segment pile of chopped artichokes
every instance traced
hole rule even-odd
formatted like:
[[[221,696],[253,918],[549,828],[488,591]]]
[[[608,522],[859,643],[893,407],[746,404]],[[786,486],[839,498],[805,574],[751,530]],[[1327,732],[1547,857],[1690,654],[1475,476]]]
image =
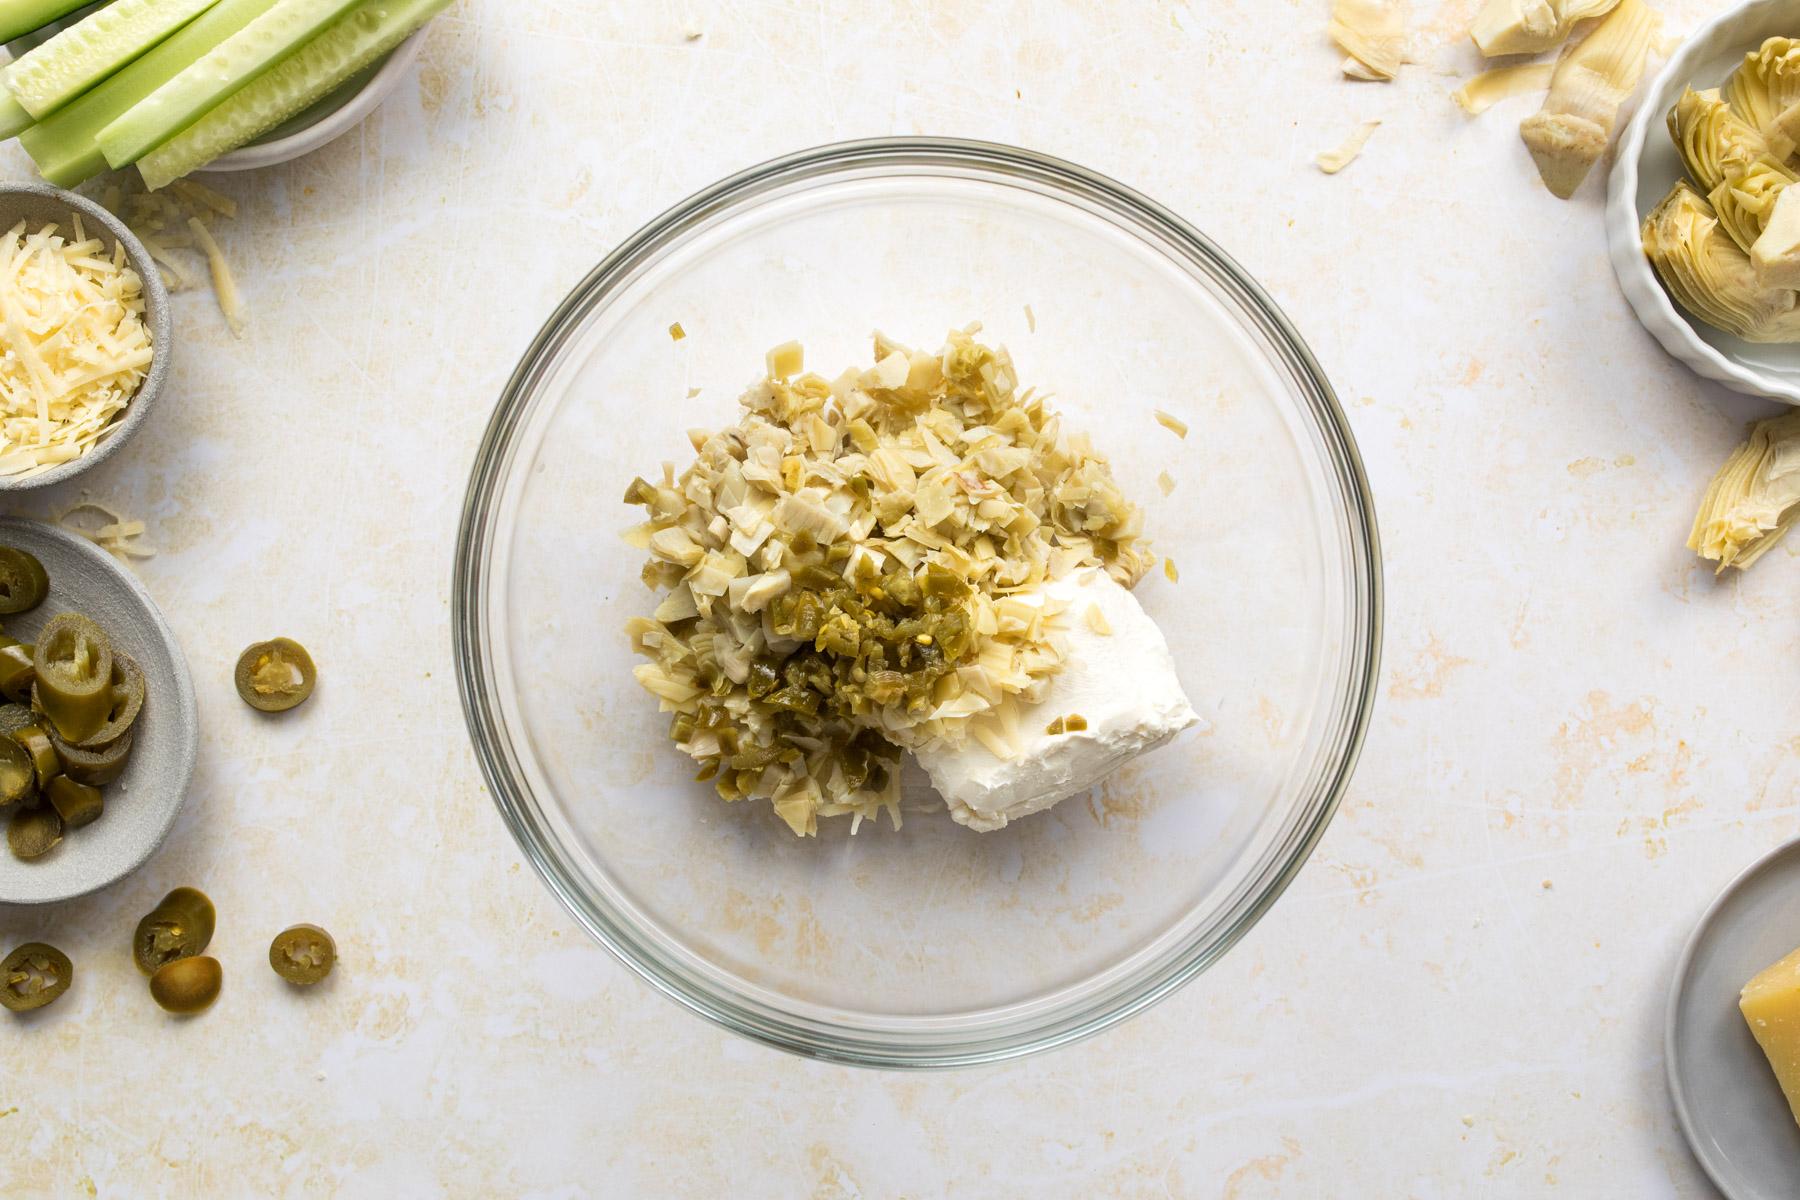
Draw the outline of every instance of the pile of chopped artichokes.
[[[690,435],[697,458],[679,477],[666,465],[660,483],[634,479],[624,498],[649,514],[626,538],[650,554],[642,578],[662,595],[653,613],[627,623],[634,648],[647,659],[634,673],[671,716],[670,735],[726,800],[766,798],[795,834],[815,834],[819,817],[852,815],[853,826],[885,810],[898,828],[900,751],[973,737],[1002,757],[1016,744],[1018,705],[1041,700],[1064,656],[1063,615],[1038,586],[1083,566],[1102,566],[1123,585],[1133,585],[1155,560],[1142,536],[1142,512],[1121,494],[1106,460],[1030,391],[1020,391],[1009,355],[976,341],[974,327],[952,333],[936,355],[915,351],[876,334],[873,366],[828,379],[802,370],[801,348],[791,342],[770,352],[766,377],[742,395],[740,420],[725,429]]]
[[[1749,53],[1720,89],[1686,90],[1667,117],[1669,130],[1689,178],[1677,181],[1663,201],[1643,220],[1642,235],[1645,252],[1675,302],[1701,321],[1751,342],[1800,342],[1800,295],[1790,285],[1800,279],[1800,191],[1784,202],[1789,185],[1799,178],[1796,135],[1800,135],[1800,40],[1774,36]]]

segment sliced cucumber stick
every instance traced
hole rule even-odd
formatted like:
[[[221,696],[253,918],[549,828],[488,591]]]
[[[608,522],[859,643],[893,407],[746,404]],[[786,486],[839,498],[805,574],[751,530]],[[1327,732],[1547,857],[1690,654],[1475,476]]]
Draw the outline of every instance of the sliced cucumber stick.
[[[144,53],[212,5],[216,0],[117,0],[41,44],[5,69],[4,83],[29,114],[40,119]]]
[[[354,4],[357,0],[277,0],[276,4],[102,129],[96,139],[109,164],[116,168],[130,164],[189,125],[240,88],[253,81],[313,37]]]
[[[450,0],[364,0],[282,63],[223,102],[199,120],[138,161],[146,186],[154,191],[246,143],[322,99],[348,79],[372,65],[449,4]]]
[[[10,94],[0,91],[0,140],[18,135],[30,129],[33,123],[31,116]]]
[[[277,0],[219,0],[212,8],[118,73],[22,134],[20,141],[48,182],[70,188],[106,169],[106,161],[95,139],[100,130],[274,5]],[[0,118],[0,136],[5,136],[6,123]]]
[[[9,41],[23,34],[35,31],[84,5],[89,0],[0,0],[0,41]]]

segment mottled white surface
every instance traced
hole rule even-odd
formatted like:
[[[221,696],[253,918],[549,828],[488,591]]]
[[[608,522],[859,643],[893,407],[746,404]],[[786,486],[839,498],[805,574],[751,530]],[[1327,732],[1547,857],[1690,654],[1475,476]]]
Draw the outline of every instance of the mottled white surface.
[[[1671,1122],[1659,1047],[1666,981],[1683,936],[1713,892],[1751,858],[1799,831],[1799,543],[1717,583],[1680,546],[1700,488],[1758,406],[1695,382],[1634,325],[1603,255],[1599,173],[1566,205],[1543,194],[1511,128],[1531,99],[1468,120],[1446,98],[1474,60],[1459,38],[1476,0],[1416,0],[1423,62],[1391,86],[1344,83],[1321,36],[1325,3],[649,4],[466,0],[433,27],[419,72],[371,122],[311,159],[222,183],[245,207],[225,238],[254,316],[236,343],[202,292],[178,296],[181,353],[162,408],[128,451],[77,488],[8,507],[42,513],[86,490],[146,518],[162,554],[140,570],[189,650],[205,732],[194,792],[168,844],[138,875],[97,898],[40,912],[0,912],[3,941],[48,936],[77,960],[76,986],[58,1006],[0,1032],[0,1143],[7,1195],[364,1195],[1172,1196],[1709,1195]],[[887,133],[959,134],[1022,143],[1120,177],[1193,219],[1262,280],[1307,337],[1343,395],[1373,478],[1388,563],[1388,651],[1383,693],[1357,784],[1292,891],[1220,965],[1150,1013],[1078,1047],[996,1068],[917,1078],[814,1065],[756,1047],[683,1014],[586,939],[524,866],[478,780],[451,680],[447,580],[467,464],[501,383],[546,312],[605,250],[655,212],[730,170],[819,141]],[[175,1023],[153,1009],[125,951],[130,924],[167,886],[199,882],[218,900],[226,995],[206,1017]],[[312,646],[325,679],[314,702],[284,721],[263,722],[232,697],[229,666],[243,644],[281,632]],[[326,989],[290,995],[263,964],[269,936],[296,919],[332,928],[345,964]],[[1368,117],[1385,122],[1356,164],[1328,179],[1311,161]],[[1668,0],[1671,27],[1689,29],[1714,5]]]

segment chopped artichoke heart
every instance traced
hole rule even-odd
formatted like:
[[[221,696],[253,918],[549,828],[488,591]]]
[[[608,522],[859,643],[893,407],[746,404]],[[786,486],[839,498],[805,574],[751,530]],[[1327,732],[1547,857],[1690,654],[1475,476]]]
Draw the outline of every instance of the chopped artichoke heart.
[[[1471,25],[1469,34],[1485,57],[1537,53],[1552,49],[1561,44],[1579,21],[1603,15],[1616,6],[1619,0],[1487,0]]]
[[[1720,89],[1724,99],[1737,114],[1763,136],[1770,153],[1782,161],[1792,157],[1796,148],[1795,132],[1800,116],[1794,109],[1800,102],[1800,40],[1783,37],[1771,37],[1749,53]]]
[[[1156,562],[1142,536],[1142,518],[1085,437],[1070,434],[1034,393],[1021,391],[1007,353],[976,341],[975,327],[952,333],[939,354],[922,353],[876,334],[873,366],[828,379],[805,373],[797,342],[769,351],[765,378],[744,394],[737,424],[694,436],[695,459],[679,477],[667,466],[660,486],[635,479],[624,496],[649,516],[627,540],[649,552],[643,578],[663,594],[653,614],[626,623],[635,650],[649,660],[635,675],[671,715],[670,734],[725,800],[765,799],[797,835],[816,833],[819,819],[848,814],[858,821],[885,811],[899,825],[899,755],[903,749],[968,740],[1015,752],[1021,704],[1039,703],[1063,662],[1066,614],[1038,590],[1049,580],[1095,565],[1130,587]]]
[[[1363,122],[1345,138],[1339,146],[1316,156],[1315,161],[1320,170],[1327,174],[1336,174],[1357,158],[1373,133],[1382,124],[1378,119]]]
[[[1751,261],[1759,284],[1765,288],[1800,289],[1800,189],[1783,189],[1777,197],[1760,235],[1750,248]]]
[[[1453,101],[1469,115],[1478,115],[1499,102],[1525,92],[1547,87],[1554,69],[1553,63],[1531,63],[1494,68],[1480,73],[1467,80],[1452,93]]]
[[[1641,231],[1645,252],[1673,299],[1695,317],[1708,324],[1752,342],[1776,342],[1800,339],[1800,316],[1794,291],[1761,286],[1749,256],[1721,227],[1713,208],[1684,181],[1680,181],[1646,218]]]
[[[1741,169],[1770,151],[1761,133],[1733,110],[1721,97],[1718,88],[1695,92],[1691,87],[1685,91],[1667,116],[1668,128],[1687,173],[1704,191],[1709,193],[1723,182],[1732,170]]]
[[[1712,480],[1701,503],[1687,545],[1702,557],[1717,563],[1718,572],[1728,567],[1747,568],[1777,543],[1800,514],[1800,412],[1756,423],[1747,441],[1739,446]]]
[[[1521,123],[1520,132],[1548,189],[1560,198],[1569,199],[1607,147],[1621,106],[1636,89],[1659,17],[1639,0],[1619,0],[1591,34],[1560,56],[1542,109]]]
[[[1762,233],[1771,216],[1778,197],[1795,178],[1794,173],[1771,156],[1764,155],[1746,164],[1735,164],[1708,197],[1720,225],[1743,250],[1749,252]]]
[[[1405,8],[1402,0],[1333,0],[1327,34],[1349,57],[1343,67],[1350,77],[1378,81],[1392,80],[1404,61],[1406,46]]]

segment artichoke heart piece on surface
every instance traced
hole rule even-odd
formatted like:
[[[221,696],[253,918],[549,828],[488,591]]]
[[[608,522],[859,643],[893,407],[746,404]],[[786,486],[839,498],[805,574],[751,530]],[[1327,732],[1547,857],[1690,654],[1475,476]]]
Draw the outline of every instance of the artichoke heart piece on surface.
[[[1667,118],[1669,132],[1689,176],[1707,193],[1720,185],[1733,170],[1740,170],[1760,157],[1770,154],[1767,143],[1757,129],[1734,111],[1715,88],[1697,92],[1689,87],[1671,109]]]
[[[1471,25],[1470,36],[1485,57],[1538,53],[1560,45],[1579,21],[1604,15],[1616,6],[1619,0],[1487,0]]]
[[[1756,423],[1747,441],[1736,449],[1708,486],[1686,545],[1704,558],[1717,563],[1716,574],[1728,567],[1747,568],[1777,543],[1800,514],[1800,411]]]
[[[1707,324],[1752,342],[1800,341],[1800,313],[1793,290],[1760,287],[1749,257],[1724,230],[1707,201],[1681,180],[1646,218],[1642,227],[1643,249],[1672,298],[1686,311]]]
[[[1792,171],[1771,156],[1764,155],[1740,168],[1734,168],[1712,191],[1708,197],[1721,226],[1747,254],[1766,229],[1779,196],[1797,178]]]
[[[1546,185],[1552,193],[1565,200],[1571,196],[1607,147],[1621,106],[1636,89],[1660,17],[1639,0],[1621,0],[1591,33],[1559,58],[1542,110],[1522,122],[1519,130]]]
[[[1350,77],[1374,81],[1387,81],[1394,78],[1404,61],[1406,48],[1405,10],[1401,0],[1333,0],[1327,36],[1350,57],[1344,62],[1344,73]]]
[[[1733,110],[1762,134],[1771,153],[1782,160],[1792,157],[1800,140],[1800,41],[1785,37],[1770,37],[1756,50],[1747,53],[1744,60],[1723,85],[1722,94]]]
[[[1555,65],[1548,63],[1530,63],[1495,68],[1480,73],[1468,79],[1452,93],[1452,98],[1463,111],[1472,116],[1480,114],[1496,103],[1523,93],[1548,87]]]

